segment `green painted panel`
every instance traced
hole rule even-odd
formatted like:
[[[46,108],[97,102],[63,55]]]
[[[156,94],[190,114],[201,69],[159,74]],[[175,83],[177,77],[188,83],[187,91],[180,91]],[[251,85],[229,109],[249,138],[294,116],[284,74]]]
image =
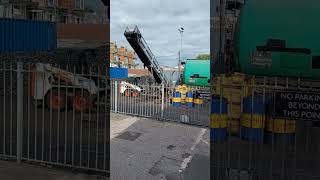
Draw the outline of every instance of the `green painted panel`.
[[[210,60],[202,60],[190,59],[186,61],[183,78],[185,84],[195,86],[209,86],[210,84]]]
[[[242,9],[236,29],[235,38],[235,59],[237,67],[240,71],[249,74],[272,76],[280,76],[299,77],[316,79],[320,77],[320,68],[312,68],[312,56],[320,56],[320,38],[319,34],[320,30],[320,24],[318,22],[320,18],[320,13],[319,9],[320,5],[320,0],[280,0],[248,0]],[[301,48],[310,49],[311,54],[307,54],[292,52],[272,52],[272,66],[262,67],[252,64],[252,54],[257,51],[257,46],[266,46],[268,39],[278,39],[285,40],[286,48]]]

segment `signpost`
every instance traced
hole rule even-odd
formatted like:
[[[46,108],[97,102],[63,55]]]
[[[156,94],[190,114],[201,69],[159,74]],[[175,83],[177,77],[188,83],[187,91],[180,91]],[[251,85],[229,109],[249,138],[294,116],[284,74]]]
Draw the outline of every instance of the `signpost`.
[[[298,91],[294,91],[276,90],[274,93],[274,107],[273,114],[274,118],[284,119],[303,120],[313,120],[320,121],[320,93]]]

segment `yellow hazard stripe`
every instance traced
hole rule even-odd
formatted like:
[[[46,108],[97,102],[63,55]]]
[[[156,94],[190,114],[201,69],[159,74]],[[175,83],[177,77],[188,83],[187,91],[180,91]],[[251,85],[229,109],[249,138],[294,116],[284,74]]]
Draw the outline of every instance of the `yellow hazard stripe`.
[[[173,98],[172,101],[175,102],[181,102],[181,98]]]
[[[210,125],[211,128],[227,128],[228,124],[228,118],[227,114],[211,114],[210,119],[211,122]]]
[[[241,114],[240,125],[244,127],[251,128],[264,128],[265,126],[265,115],[252,114],[248,114],[245,113]]]
[[[296,129],[296,125],[295,120],[276,119],[268,119],[267,122],[267,129],[269,132],[280,133],[295,133]]]
[[[186,98],[186,102],[192,103],[193,102],[193,98]]]
[[[203,104],[203,100],[201,99],[194,99],[194,103],[197,104]]]

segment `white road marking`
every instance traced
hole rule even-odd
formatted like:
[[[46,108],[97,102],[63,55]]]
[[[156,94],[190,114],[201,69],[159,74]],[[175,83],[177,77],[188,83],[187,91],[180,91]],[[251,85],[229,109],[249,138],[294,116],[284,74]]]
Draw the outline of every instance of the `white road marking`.
[[[202,138],[206,131],[206,129],[201,129],[201,130],[198,135],[196,140],[193,144],[190,149],[191,150],[191,154],[195,149],[195,147],[199,144],[202,139]],[[179,172],[181,172],[186,169],[186,168],[189,162],[190,163],[191,161],[193,156],[191,155],[188,156],[188,157],[184,159],[180,166],[180,168]]]
[[[207,145],[209,145],[209,142],[206,141],[202,139],[200,140]]]

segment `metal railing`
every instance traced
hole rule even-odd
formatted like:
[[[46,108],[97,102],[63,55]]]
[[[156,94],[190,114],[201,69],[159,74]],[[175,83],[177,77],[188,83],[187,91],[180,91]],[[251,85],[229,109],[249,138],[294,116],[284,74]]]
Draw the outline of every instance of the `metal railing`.
[[[181,98],[181,102],[174,106],[173,103],[173,95],[176,91],[175,87],[155,84],[151,85],[141,84],[130,84],[133,86],[122,84],[122,81],[111,81],[111,112],[121,113],[157,119],[169,121],[179,122],[201,126],[209,127],[210,103],[209,96],[204,96],[209,94],[210,89],[205,87],[187,87],[189,88],[188,92],[191,92],[193,96],[198,93],[199,93],[205,97],[199,97],[201,103],[197,104],[193,103],[193,97],[190,104],[188,106],[183,97]]]
[[[77,72],[75,67],[66,71],[58,65],[35,63],[18,62],[14,58],[10,60],[3,60],[0,64],[0,158],[16,160],[18,163],[22,162],[33,162],[61,167],[83,170],[105,175],[109,173],[109,119],[109,84],[105,81],[100,76],[93,73],[85,74],[83,69],[88,67],[82,67],[82,72]],[[95,70],[89,70],[89,72],[95,72]]]
[[[318,155],[320,151],[320,120],[316,115],[316,103],[320,107],[320,100],[315,98],[314,94],[320,94],[319,81],[304,80],[299,78],[263,77],[257,77],[241,75],[232,75],[230,76],[216,77],[213,82],[213,93],[211,121],[211,175],[212,179],[251,179],[256,180],[267,179],[286,180],[319,179],[320,160]],[[304,104],[304,108],[299,108],[299,105],[293,107],[292,103],[302,103],[311,104],[308,109]],[[312,98],[308,100],[310,93]]]

